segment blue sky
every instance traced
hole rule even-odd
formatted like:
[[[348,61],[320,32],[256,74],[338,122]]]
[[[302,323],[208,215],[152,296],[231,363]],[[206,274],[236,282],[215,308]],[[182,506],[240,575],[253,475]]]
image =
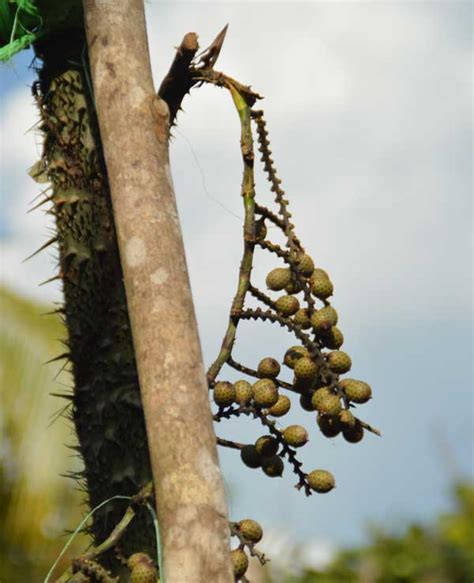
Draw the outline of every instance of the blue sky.
[[[330,273],[335,286],[334,302],[353,362],[352,376],[365,379],[373,386],[374,400],[360,408],[360,416],[383,430],[382,440],[369,435],[357,446],[321,438],[311,413],[293,414],[293,422],[303,422],[311,432],[311,441],[301,452],[307,468],[324,467],[334,472],[339,487],[332,494],[308,499],[293,489],[290,469],[281,480],[271,480],[237,463],[235,451],[221,453],[234,517],[252,516],[268,527],[340,545],[363,541],[366,525],[371,521],[395,527],[407,519],[428,520],[449,507],[449,486],[456,472],[472,474],[472,206],[472,109],[472,4],[459,2],[371,2],[257,3],[153,2],[146,4],[153,67],[157,86],[168,67],[175,47],[187,31],[197,31],[205,47],[226,22],[231,24],[218,67],[262,93],[275,161],[289,197],[298,234],[316,262]],[[241,255],[240,222],[238,124],[231,103],[224,92],[203,87],[186,100],[171,149],[173,173],[204,353],[208,364],[221,343]],[[54,256],[45,254],[24,265],[21,260],[46,240],[49,221],[42,213],[24,214],[39,189],[24,172],[40,155],[40,139],[30,129],[37,120],[28,87],[34,77],[26,68],[32,56],[25,52],[1,70],[2,180],[2,280],[23,293],[51,301],[59,298],[59,289],[36,286],[53,274]],[[294,341],[281,331],[243,325],[236,347],[240,358],[253,367],[263,355],[280,358]],[[220,435],[253,442],[259,433],[252,423],[239,427],[216,426]],[[263,256],[254,274],[261,281],[275,263]],[[264,203],[271,200],[261,177],[256,185]]]

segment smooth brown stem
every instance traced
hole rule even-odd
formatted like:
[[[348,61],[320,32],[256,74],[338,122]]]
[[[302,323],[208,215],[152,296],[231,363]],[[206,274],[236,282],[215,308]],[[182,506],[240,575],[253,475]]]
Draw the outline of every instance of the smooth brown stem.
[[[84,0],[85,21],[95,101],[110,187],[138,371],[154,480],[156,507],[161,536],[165,583],[229,583],[234,581],[229,550],[229,530],[223,483],[218,463],[216,443],[199,341],[169,163],[169,111],[164,101],[155,95],[151,74],[146,33],[143,0]]]

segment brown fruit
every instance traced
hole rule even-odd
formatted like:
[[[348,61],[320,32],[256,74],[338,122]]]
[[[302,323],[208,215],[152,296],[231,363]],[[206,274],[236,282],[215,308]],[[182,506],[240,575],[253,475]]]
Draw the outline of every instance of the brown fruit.
[[[355,425],[352,428],[344,429],[343,434],[344,439],[350,443],[358,443],[363,439],[364,435],[364,430],[362,426],[356,421]]]
[[[298,310],[294,316],[293,321],[296,325],[301,327],[302,329],[306,329],[311,327],[311,323],[309,315],[309,310],[306,308],[302,308]]]
[[[328,331],[320,333],[319,336],[324,346],[328,348],[333,350],[338,349],[343,345],[344,339],[342,332],[337,327],[333,326]]]
[[[313,313],[311,317],[311,323],[314,330],[318,333],[323,333],[329,330],[337,324],[338,318],[336,310],[330,306],[326,306],[318,310]]]
[[[293,346],[286,351],[284,358],[284,364],[290,368],[293,369],[297,360],[305,356],[309,356],[309,351],[305,347],[301,346]]]
[[[296,266],[302,275],[306,277],[310,277],[314,271],[314,264],[313,260],[309,255],[305,254],[298,254],[295,259]]]
[[[259,437],[255,443],[255,448],[258,454],[264,457],[268,457],[272,456],[276,454],[279,448],[279,444],[277,439],[268,435]]]
[[[243,462],[246,466],[255,469],[261,467],[263,458],[258,454],[256,449],[254,445],[245,445],[241,450],[240,454]]]
[[[244,519],[239,522],[237,526],[240,533],[245,539],[253,543],[257,543],[261,540],[263,535],[263,531],[261,525],[257,522],[251,519]]]
[[[301,394],[299,401],[301,407],[306,411],[310,412],[315,410],[315,408],[313,405],[312,401],[313,393],[309,392]]]
[[[236,394],[235,388],[233,384],[225,381],[221,381],[216,383],[214,387],[213,394],[214,400],[217,405],[223,407],[231,405],[234,401]]]
[[[248,557],[242,549],[235,549],[231,551],[231,558],[233,566],[234,575],[236,579],[240,579],[244,575],[248,568],[249,562]]]
[[[334,417],[325,415],[318,415],[317,419],[317,423],[320,430],[323,435],[328,438],[332,438],[337,436],[341,430],[341,426],[339,422],[338,417]]]
[[[276,378],[280,372],[280,365],[276,359],[270,357],[266,357],[260,361],[257,371],[260,378]]]
[[[277,455],[276,455],[263,459],[262,465],[262,469],[267,476],[272,477],[279,477],[283,474],[284,466],[282,459]]]

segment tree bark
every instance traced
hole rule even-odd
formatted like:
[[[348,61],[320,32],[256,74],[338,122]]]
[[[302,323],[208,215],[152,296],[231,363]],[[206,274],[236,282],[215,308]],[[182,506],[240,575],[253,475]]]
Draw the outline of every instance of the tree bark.
[[[216,444],[201,353],[169,163],[169,112],[165,102],[155,95],[148,52],[143,0],[84,0],[85,21],[95,101],[108,175],[130,318],[149,444],[163,557],[164,579],[167,583],[226,583],[233,580],[229,549],[229,531],[223,484],[218,463]]]

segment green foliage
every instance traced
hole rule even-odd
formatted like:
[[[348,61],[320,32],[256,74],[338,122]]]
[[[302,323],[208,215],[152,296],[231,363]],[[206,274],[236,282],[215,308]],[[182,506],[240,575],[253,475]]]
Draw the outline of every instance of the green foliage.
[[[64,391],[64,385],[71,382],[67,372],[61,370],[63,362],[44,363],[58,354],[60,347],[58,340],[66,334],[58,314],[43,316],[50,308],[21,298],[1,287],[0,289],[0,401],[0,526],[0,582],[11,583],[41,580],[58,554],[58,538],[68,529],[73,528],[80,519],[80,494],[76,490],[72,481],[62,476],[68,469],[80,469],[79,460],[71,460],[71,452],[63,443],[74,445],[72,429],[66,419],[57,415],[63,404],[48,393]],[[84,537],[80,537],[70,550],[67,557],[75,556],[84,545]]]
[[[467,482],[460,482],[454,488],[455,509],[452,513],[440,516],[431,528],[412,523],[401,535],[390,534],[383,529],[378,527],[372,531],[370,544],[364,548],[345,550],[339,553],[329,566],[322,571],[308,570],[297,576],[288,576],[280,581],[287,583],[468,583],[474,579],[474,485]]]

